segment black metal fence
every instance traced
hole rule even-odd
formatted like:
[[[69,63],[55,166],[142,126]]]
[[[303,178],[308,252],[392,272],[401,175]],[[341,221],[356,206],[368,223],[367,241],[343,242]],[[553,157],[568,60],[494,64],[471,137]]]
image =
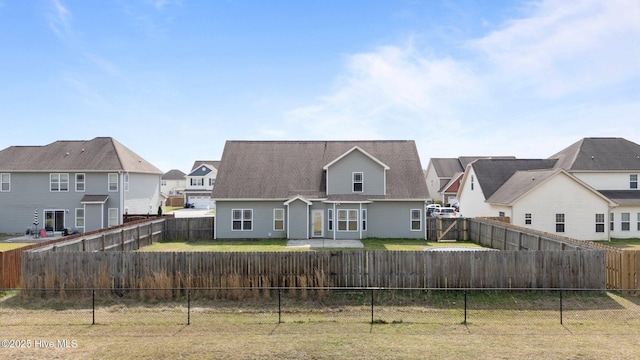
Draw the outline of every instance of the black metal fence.
[[[221,324],[342,323],[464,325],[512,325],[518,327],[546,326],[555,324],[583,326],[605,325],[607,329],[631,329],[635,332],[640,331],[640,301],[635,297],[627,297],[603,290],[549,289],[458,289],[452,290],[432,289],[328,288],[167,288],[161,289],[30,289],[5,291],[0,302],[0,326],[76,325],[162,325]]]

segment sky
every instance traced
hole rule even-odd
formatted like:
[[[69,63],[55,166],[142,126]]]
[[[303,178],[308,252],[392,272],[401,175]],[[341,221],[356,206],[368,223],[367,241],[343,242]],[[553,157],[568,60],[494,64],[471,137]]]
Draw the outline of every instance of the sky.
[[[415,140],[423,167],[433,158],[468,156],[515,156],[519,158],[546,158],[585,137],[621,137],[640,144],[640,2],[636,0],[507,0],[503,1],[481,0],[209,0],[0,0],[0,150],[15,145],[46,145],[59,140],[87,140],[105,136],[112,137],[165,172],[176,168],[188,174],[195,160],[220,160],[226,140]]]

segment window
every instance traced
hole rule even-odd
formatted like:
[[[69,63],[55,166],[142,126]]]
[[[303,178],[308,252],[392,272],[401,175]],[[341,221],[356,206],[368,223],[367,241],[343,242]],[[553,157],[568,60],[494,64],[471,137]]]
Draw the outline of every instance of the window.
[[[273,212],[273,217],[274,221],[273,228],[274,231],[283,231],[284,229],[284,209],[274,209]]]
[[[118,191],[118,174],[116,173],[109,173],[108,176],[108,191],[112,192],[114,191]]]
[[[129,175],[128,173],[124,173],[123,176],[123,185],[124,191],[129,191]]]
[[[84,214],[84,209],[82,208],[76,208],[75,211],[75,227],[78,228],[84,228],[84,219],[85,221]]]
[[[165,180],[161,180],[161,186],[167,186],[167,181]]]
[[[595,231],[598,233],[603,233],[605,230],[605,214],[601,213],[597,213],[596,215],[595,213]]]
[[[565,214],[555,214],[556,222],[556,232],[564,233],[565,231]]]
[[[204,179],[202,178],[191,178],[190,181],[191,186],[204,186]]]
[[[614,231],[614,213],[610,213],[610,231]]]
[[[215,178],[209,178],[209,186],[213,186],[215,183]]]
[[[0,175],[0,191],[3,192],[9,192],[10,190],[10,173],[3,173],[1,174]]]
[[[85,190],[85,174],[81,173],[75,175],[75,188],[76,192],[84,192]]]
[[[411,231],[420,231],[422,227],[422,210],[420,209],[412,209],[410,210],[411,218]]]
[[[506,212],[500,211],[498,215],[500,217],[505,217],[506,214],[504,213]]]
[[[69,190],[69,174],[61,173],[51,173],[50,176],[50,191],[55,192],[65,192]]]
[[[530,213],[526,213],[525,216],[525,224],[527,225],[531,225],[532,223],[532,214]]]
[[[621,213],[621,230],[624,231],[629,231],[630,229],[630,213]]]
[[[471,175],[470,180],[471,180],[470,182],[471,190],[474,190],[474,177],[475,176]]]
[[[637,230],[640,231],[640,213],[637,213]]]
[[[361,172],[354,172],[353,175],[353,192],[363,192],[363,173]]]
[[[638,189],[638,174],[630,174],[630,189]]]
[[[253,209],[232,209],[232,231],[251,231],[252,227]]]
[[[362,209],[361,212],[362,230],[365,231],[367,230],[367,211],[366,209]]]
[[[338,209],[338,231],[358,231],[358,210],[354,209]]]
[[[333,231],[333,220],[334,222],[333,215],[333,209],[328,209],[327,213],[328,225],[328,229],[329,231]]]
[[[109,208],[108,211],[108,227],[116,226],[119,225],[118,214],[118,209],[116,208]]]

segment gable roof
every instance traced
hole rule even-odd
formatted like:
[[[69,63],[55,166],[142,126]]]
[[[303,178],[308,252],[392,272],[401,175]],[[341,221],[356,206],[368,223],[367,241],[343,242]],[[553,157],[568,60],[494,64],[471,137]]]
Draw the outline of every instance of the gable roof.
[[[634,206],[640,206],[640,191],[636,190],[599,190],[600,193],[611,200],[619,205]]]
[[[165,180],[184,180],[186,175],[185,173],[180,170],[176,169],[173,169],[163,174],[162,179]]]
[[[515,156],[462,156],[457,158],[431,158],[430,160],[439,178],[453,178],[455,175],[464,171],[469,163],[479,159],[515,159]]]
[[[489,199],[512,175],[518,171],[552,169],[557,160],[553,159],[506,159],[479,159],[471,163],[478,182],[483,192],[485,199]]]
[[[590,138],[584,138],[548,158],[550,159],[557,159],[556,167],[565,169],[569,171],[607,171],[630,170],[640,170],[640,145],[627,140],[623,138],[603,138],[594,137]]]
[[[345,157],[351,153],[355,151],[358,151],[363,154],[370,159],[378,164],[386,170],[390,169],[389,168],[389,167],[378,159],[368,153],[358,146],[354,146],[354,147],[344,153],[323,167],[324,170],[328,170],[329,167],[338,162]]]
[[[461,181],[465,173],[461,172],[460,173],[456,173],[449,181],[449,182],[442,187],[439,191],[441,193],[457,193],[460,187]]]
[[[194,170],[203,164],[206,164],[216,169],[218,169],[219,165],[220,165],[220,161],[208,160],[196,160],[193,165],[191,169],[192,172]]]
[[[205,163],[201,163],[191,171],[187,176],[194,177],[200,177],[205,176],[214,171],[215,167],[214,167],[209,164]]]
[[[5,171],[125,171],[142,173],[163,174],[160,170],[111,137],[97,137],[91,140],[67,141],[59,141],[43,146],[12,146],[0,151],[0,170]]]
[[[324,167],[356,146],[388,166],[387,177],[387,195],[375,198],[398,199],[427,199],[427,190],[416,146],[413,141],[396,140],[398,141],[226,141],[215,186],[211,197],[218,199],[286,199],[299,195],[309,199],[326,197],[326,187]]]

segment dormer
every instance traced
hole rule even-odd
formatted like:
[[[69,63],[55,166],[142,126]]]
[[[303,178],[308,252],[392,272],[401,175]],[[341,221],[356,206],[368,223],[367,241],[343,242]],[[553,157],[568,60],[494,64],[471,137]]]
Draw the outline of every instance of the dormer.
[[[323,167],[326,178],[326,189],[327,195],[386,195],[386,173],[389,167],[378,159],[365,151],[357,145],[353,147]]]

